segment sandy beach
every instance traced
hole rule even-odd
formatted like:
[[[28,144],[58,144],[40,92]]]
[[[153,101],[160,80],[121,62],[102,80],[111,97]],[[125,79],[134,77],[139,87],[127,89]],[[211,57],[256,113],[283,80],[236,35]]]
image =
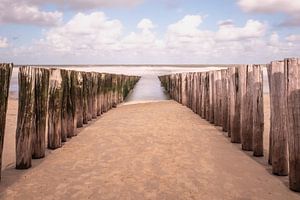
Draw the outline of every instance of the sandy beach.
[[[216,127],[203,120],[187,108],[171,100],[149,103],[122,105],[105,114],[80,131],[79,135],[73,138],[61,148],[54,151],[48,151],[46,158],[33,161],[32,169],[19,171],[14,169],[14,138],[17,102],[10,99],[5,140],[2,179],[0,186],[0,198],[5,199],[273,199],[300,199],[299,194],[292,192],[288,189],[288,177],[277,177],[272,175],[266,158],[253,158],[250,152],[242,152],[239,145],[230,143],[229,139]],[[265,117],[266,121],[265,133],[268,133],[268,99],[265,97]],[[265,140],[265,150],[267,150],[267,140]]]

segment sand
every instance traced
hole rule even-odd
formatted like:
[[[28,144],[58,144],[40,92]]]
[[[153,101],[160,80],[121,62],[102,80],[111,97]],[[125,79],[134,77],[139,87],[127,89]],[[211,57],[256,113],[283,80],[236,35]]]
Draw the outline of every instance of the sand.
[[[187,108],[173,101],[168,101],[134,104],[126,104],[110,111],[81,130],[78,136],[73,138],[61,148],[54,151],[48,151],[46,158],[33,161],[33,167],[28,170],[13,170],[14,139],[17,105],[16,100],[10,100],[5,141],[4,160],[5,168],[2,172],[2,178],[0,186],[0,198],[5,199],[158,199],[236,199],[244,200],[253,199],[287,199],[291,200],[300,198],[299,194],[293,192],[288,189],[288,177],[278,177],[271,174],[266,158],[253,158],[250,152],[242,152],[239,145],[230,143],[229,139],[216,127],[203,120]],[[266,119],[265,133],[268,133],[268,105],[265,105]],[[264,104],[268,104],[267,98]]]

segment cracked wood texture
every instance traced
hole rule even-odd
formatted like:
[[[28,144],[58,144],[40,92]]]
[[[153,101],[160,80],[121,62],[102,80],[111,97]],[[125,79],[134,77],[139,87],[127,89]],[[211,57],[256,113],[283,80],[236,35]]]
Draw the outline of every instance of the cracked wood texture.
[[[289,147],[289,185],[290,189],[295,191],[300,192],[300,102],[300,60],[296,58],[290,59],[285,59],[285,63],[286,71],[288,79],[287,92],[288,121],[287,119],[289,137],[288,141]],[[274,156],[273,161],[274,163]]]
[[[9,88],[11,76],[13,68],[13,64],[0,64],[0,86],[1,84],[0,91],[0,170],[2,167],[2,156],[3,150],[4,138],[6,122],[7,105],[9,92]],[[0,172],[0,180],[1,178],[1,170]]]
[[[35,131],[33,125],[34,125],[33,121],[35,120],[34,113],[35,102],[34,99],[35,95],[34,92],[35,78],[34,69],[28,66],[24,66],[19,68],[19,77],[18,81],[19,87],[19,100],[18,113],[16,135],[16,169],[27,169],[31,167],[32,151],[32,136]]]
[[[49,69],[40,68],[36,68],[35,70],[34,68],[35,74],[35,128],[35,132],[33,132],[32,139],[32,158],[37,159],[45,157],[45,153],[46,145],[45,143],[46,139],[47,126],[48,114],[48,97],[49,77],[49,73],[50,75]]]

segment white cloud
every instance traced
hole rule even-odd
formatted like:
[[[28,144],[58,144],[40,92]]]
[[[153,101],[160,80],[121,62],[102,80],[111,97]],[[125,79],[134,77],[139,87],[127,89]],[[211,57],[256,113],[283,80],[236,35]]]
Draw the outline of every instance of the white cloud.
[[[223,25],[220,26],[218,31],[216,34],[216,39],[222,41],[228,41],[233,40],[231,41],[238,40],[243,40],[251,38],[258,38],[263,37],[265,33],[267,28],[266,25],[258,21],[252,20],[248,20],[244,27],[237,27],[233,24]]]
[[[0,3],[0,23],[11,23],[26,24],[30,24],[46,26],[51,26],[59,24],[62,20],[62,13],[56,11],[52,12],[49,12],[40,10],[37,6],[29,4],[24,3],[26,2],[19,1],[21,2],[15,1],[5,0],[1,0]]]
[[[0,36],[0,48],[7,48],[8,46],[8,42],[7,38],[3,37]]]
[[[50,3],[73,9],[82,10],[86,9],[90,9],[110,7],[132,7],[137,5],[143,1],[144,0],[22,0],[24,1],[36,4],[37,5],[49,4]]]
[[[246,12],[267,13],[283,13],[287,15],[289,16],[284,21],[280,23],[280,25],[287,26],[296,26],[300,25],[300,1],[298,0],[238,0],[238,4],[241,8],[243,10]]]
[[[76,14],[70,21],[65,24],[61,26],[52,28],[45,34],[45,38],[39,42],[40,44],[45,45],[52,49],[63,52],[88,50],[91,51],[118,49],[118,41],[121,35],[122,30],[123,26],[119,20],[111,20],[106,17],[104,13],[100,12],[95,12],[87,15],[80,13]]]
[[[294,34],[292,35],[288,35],[290,36],[286,37],[286,40],[290,42],[300,42],[300,35],[296,35]]]
[[[259,21],[253,20],[248,20],[244,25],[240,26],[235,25],[232,21],[226,20],[219,24],[218,30],[207,30],[200,27],[203,19],[200,15],[188,15],[176,22],[169,25],[164,35],[156,35],[154,23],[149,19],[142,19],[137,25],[137,29],[128,34],[124,34],[121,21],[114,19],[109,19],[103,12],[94,12],[89,14],[80,13],[76,15],[66,23],[56,27],[51,28],[44,33],[44,37],[33,45],[29,47],[22,47],[15,49],[12,54],[21,56],[25,61],[31,58],[36,62],[45,62],[68,63],[248,63],[261,63],[268,62],[275,58],[297,56],[297,44],[298,36],[291,36],[285,39],[281,39],[277,33],[269,33],[267,25]]]
[[[238,4],[244,11],[251,12],[271,13],[279,12],[291,14],[296,14],[300,12],[300,1],[296,0],[248,0],[238,0]]]
[[[192,36],[198,33],[199,32],[198,28],[202,22],[202,17],[199,15],[186,15],[184,18],[175,23],[168,26],[168,32],[171,32],[179,36]]]
[[[143,19],[138,23],[137,28],[145,30],[149,30],[155,28],[155,26],[151,20],[149,19],[143,18],[145,19]]]

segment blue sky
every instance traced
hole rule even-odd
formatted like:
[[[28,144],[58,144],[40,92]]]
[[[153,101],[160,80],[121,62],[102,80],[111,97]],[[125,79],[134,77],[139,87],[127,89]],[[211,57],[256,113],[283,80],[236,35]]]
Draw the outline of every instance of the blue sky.
[[[132,63],[143,64],[166,64],[241,63],[265,63],[286,57],[299,57],[300,29],[300,0],[225,0],[221,1],[213,0],[124,0],[33,0],[1,0],[0,7],[3,11],[0,15],[0,57],[2,61],[24,64],[128,64]]]

